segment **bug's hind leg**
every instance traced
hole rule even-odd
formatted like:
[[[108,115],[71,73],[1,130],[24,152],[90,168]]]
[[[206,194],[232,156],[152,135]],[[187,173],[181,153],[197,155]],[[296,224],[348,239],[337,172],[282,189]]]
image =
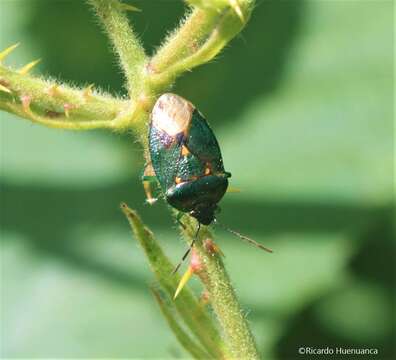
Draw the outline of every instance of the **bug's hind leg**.
[[[180,292],[187,283],[193,274],[194,272],[193,265],[192,267],[191,263],[186,272],[182,277],[178,285],[174,295],[174,299],[177,299],[176,298]],[[184,255],[179,263],[175,268],[173,272],[173,274],[177,271],[182,263],[186,258],[188,255],[192,250],[195,243],[198,238],[198,232],[199,234],[201,224],[199,223],[198,222],[198,227],[195,235],[190,246]]]
[[[178,212],[175,219],[176,219],[176,221],[185,231],[186,229],[186,227],[181,220],[181,219],[184,215],[184,213],[182,212]]]
[[[141,179],[142,179],[143,186],[146,196],[146,202],[151,205],[155,203],[158,199],[157,197],[153,196],[154,191],[153,190],[154,186],[156,189],[158,186],[157,178],[156,177],[153,169],[151,163],[148,163],[145,168]]]

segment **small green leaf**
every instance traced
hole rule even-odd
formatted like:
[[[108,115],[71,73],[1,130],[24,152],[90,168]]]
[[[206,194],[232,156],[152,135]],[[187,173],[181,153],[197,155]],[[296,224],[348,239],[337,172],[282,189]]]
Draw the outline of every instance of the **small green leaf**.
[[[164,292],[172,299],[180,279],[180,275],[172,273],[174,266],[166,256],[151,232],[144,224],[136,212],[128,207],[125,203],[121,203],[121,208],[127,218],[136,238],[144,251],[152,270]],[[186,325],[211,355],[216,358],[224,358],[222,350],[223,346],[220,334],[219,333],[207,311],[201,306],[192,292],[186,286],[180,294],[174,304],[175,308],[178,312]]]
[[[184,349],[190,353],[194,358],[199,359],[206,359],[211,358],[209,354],[191,339],[191,338],[183,329],[178,322],[174,313],[174,306],[168,301],[163,298],[167,295],[161,293],[161,291],[152,287],[151,289],[154,296],[169,326]]]

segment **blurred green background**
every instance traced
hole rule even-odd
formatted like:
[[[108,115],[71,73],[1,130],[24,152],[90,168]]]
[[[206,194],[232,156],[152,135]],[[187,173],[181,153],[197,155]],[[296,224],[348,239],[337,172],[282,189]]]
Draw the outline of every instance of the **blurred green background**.
[[[278,359],[304,358],[297,353],[299,347],[328,347],[379,348],[377,359],[394,359],[394,276],[395,250],[393,228],[393,1],[270,1],[259,1],[247,29],[214,61],[179,79],[174,91],[195,103],[212,124],[222,148],[226,169],[233,173],[232,186],[243,189],[240,194],[228,194],[222,202],[221,220],[275,250],[273,255],[264,254],[217,229],[218,241],[226,256],[226,263],[263,355]],[[100,131],[77,133],[43,128],[1,112],[1,358],[77,358],[88,357],[177,358],[186,356],[174,339],[149,292],[152,275],[118,207],[121,200],[138,209],[171,258],[178,260],[185,248],[164,204],[147,207],[139,178],[143,164],[141,151],[132,138]],[[84,1],[0,1],[0,49],[19,41],[22,45],[6,62],[16,68],[38,57],[43,59],[36,72],[78,84],[94,83],[113,93],[124,94],[121,75],[106,39]],[[133,21],[150,54],[168,31],[177,24],[185,9],[181,1],[134,1],[144,12],[133,14]]]

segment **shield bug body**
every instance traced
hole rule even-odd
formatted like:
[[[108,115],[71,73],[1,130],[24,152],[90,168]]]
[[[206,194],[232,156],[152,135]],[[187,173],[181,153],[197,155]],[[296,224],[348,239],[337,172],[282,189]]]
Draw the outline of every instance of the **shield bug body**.
[[[170,205],[183,213],[187,213],[197,219],[200,224],[207,225],[213,222],[218,204],[226,192],[228,185],[228,178],[232,175],[225,171],[219,146],[215,136],[205,119],[191,103],[175,94],[168,93],[161,96],[156,102],[152,111],[149,135],[149,147],[152,167],[166,200]]]

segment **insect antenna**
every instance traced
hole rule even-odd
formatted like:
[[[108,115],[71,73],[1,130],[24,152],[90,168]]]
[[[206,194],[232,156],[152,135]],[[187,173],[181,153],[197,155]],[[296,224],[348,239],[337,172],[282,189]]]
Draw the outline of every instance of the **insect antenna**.
[[[201,225],[199,222],[198,225],[197,230],[193,239],[189,247],[181,259],[172,272],[172,275],[176,273],[179,269],[182,264],[187,257],[188,255],[191,251],[196,241],[197,240]]]
[[[248,237],[238,232],[227,227],[221,223],[215,218],[213,222],[220,227],[238,237],[242,240],[249,243],[254,246],[270,253],[273,253],[273,250],[264,246],[263,245]]]

